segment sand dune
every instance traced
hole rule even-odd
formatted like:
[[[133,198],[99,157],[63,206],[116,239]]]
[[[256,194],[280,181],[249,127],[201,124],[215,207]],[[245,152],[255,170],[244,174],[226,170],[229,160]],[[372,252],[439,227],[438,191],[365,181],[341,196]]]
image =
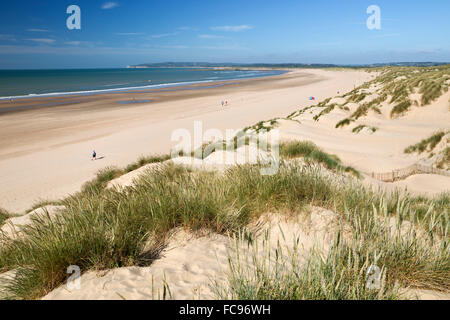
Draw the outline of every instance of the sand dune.
[[[49,132],[42,129],[41,151],[32,150],[31,143],[0,149],[0,174],[7,184],[0,187],[5,196],[0,205],[18,211],[30,206],[35,199],[49,197],[58,198],[76,190],[98,169],[108,165],[125,165],[142,153],[170,152],[170,134],[173,129],[185,127],[191,129],[194,120],[203,119],[204,128],[239,129],[259,121],[286,115],[308,105],[306,96],[315,95],[318,101],[330,95],[333,103],[343,103],[343,98],[334,94],[338,91],[343,92],[351,90],[357,84],[374,76],[361,72],[345,72],[310,70],[295,72],[275,79],[245,85],[239,90],[215,91],[183,100],[159,101],[151,111],[152,105],[140,106],[125,110],[94,110],[89,129],[84,132],[76,131],[69,142],[68,133],[75,128],[58,127],[62,133],[60,137],[48,137]],[[415,108],[403,117],[393,119],[386,117],[390,111],[387,105],[381,114],[371,112],[350,126],[338,130],[334,125],[348,115],[348,110],[337,108],[321,115],[323,108],[312,108],[290,119],[278,119],[276,125],[283,140],[311,140],[327,152],[337,154],[346,165],[350,165],[363,172],[363,183],[389,191],[399,188],[417,194],[433,195],[450,190],[450,177],[435,175],[415,175],[393,183],[381,182],[370,177],[370,172],[382,172],[404,167],[417,162],[418,157],[404,154],[404,148],[422,139],[439,128],[445,128],[450,122],[448,107],[450,93],[446,93],[428,108]],[[69,290],[64,283],[42,299],[86,299],[127,300],[167,298],[174,299],[213,299],[218,297],[211,284],[213,280],[225,285],[229,271],[229,259],[236,256],[236,251],[241,252],[240,257],[251,257],[251,249],[243,239],[235,243],[233,238],[215,234],[191,234],[177,228],[159,256],[149,266],[121,268],[104,271],[88,271],[82,275],[80,290]],[[267,214],[249,227],[257,231],[256,241],[261,249],[266,240],[269,251],[275,252],[279,245],[291,251],[295,243],[299,244],[300,261],[305,262],[314,247],[326,254],[334,242],[335,232],[342,221],[339,215],[323,208],[311,207],[302,214],[288,220],[277,214]],[[165,161],[203,170],[222,170],[237,164],[254,163],[269,156],[250,146],[245,146],[233,151],[216,151],[202,160],[189,157],[180,157]],[[20,227],[30,224],[33,218],[44,214],[46,209],[50,216],[57,214],[61,207],[46,207],[34,211],[25,216],[12,218],[1,228],[7,236],[20,236]],[[145,171],[158,169],[165,164],[158,163],[143,166],[110,182],[107,187],[121,188],[132,186]],[[404,289],[404,296],[411,299],[449,298],[434,291]],[[224,93],[229,97],[230,109],[218,111],[215,103]],[[102,150],[99,154],[105,158],[94,162],[88,158],[89,150],[100,145]],[[350,129],[359,124],[368,125],[357,134]],[[8,115],[14,121],[31,114]],[[346,105],[352,113],[360,106],[352,103]],[[14,272],[0,275],[0,285],[6,276],[15,276]],[[405,233],[410,225],[405,222],[400,231]],[[344,224],[343,238],[351,236]],[[52,110],[54,117],[68,116]],[[104,113],[109,120],[105,122],[99,118]],[[374,88],[368,88],[367,93],[375,94]],[[390,222],[393,227],[396,221],[393,217]],[[157,121],[159,116],[169,120]],[[378,130],[371,130],[369,126],[374,126]],[[253,262],[245,261],[251,267]],[[313,117],[320,115],[319,121]]]
[[[232,238],[220,235],[212,234],[205,235],[200,237],[178,230],[174,234],[159,258],[147,267],[135,267],[114,269],[103,272],[89,271],[81,277],[80,290],[69,291],[65,284],[56,289],[43,298],[45,300],[64,299],[77,300],[82,299],[119,300],[162,299],[165,284],[171,292],[165,297],[172,299],[217,299],[212,284],[216,281],[225,285],[229,269],[228,259],[236,256],[236,248],[239,248],[240,256],[251,267],[251,247],[243,240],[238,240],[237,246]],[[300,258],[306,259],[312,247],[322,248],[324,255],[333,243],[338,218],[333,212],[319,208],[312,208],[306,217],[296,220],[286,220],[277,215],[267,215],[254,225],[264,224],[260,228],[259,235],[256,239],[259,243],[260,255],[264,257],[264,250],[270,250],[274,253],[280,242],[287,255],[287,249],[292,250],[295,242],[299,241]]]
[[[34,219],[37,219],[45,217],[52,217],[56,215],[66,207],[62,206],[49,206],[51,205],[36,209],[22,216],[13,217],[7,220],[4,225],[0,229],[0,234],[9,237],[15,238],[21,235],[20,229],[25,226],[31,225]]]

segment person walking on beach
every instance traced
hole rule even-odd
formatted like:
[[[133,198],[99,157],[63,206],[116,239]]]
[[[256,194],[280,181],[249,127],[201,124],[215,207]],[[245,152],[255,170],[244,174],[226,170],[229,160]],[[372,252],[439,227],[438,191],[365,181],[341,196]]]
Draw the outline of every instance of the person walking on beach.
[[[97,159],[97,155],[95,149],[92,154],[92,160],[96,160]]]
[[[224,107],[224,101],[221,102],[222,108]]]

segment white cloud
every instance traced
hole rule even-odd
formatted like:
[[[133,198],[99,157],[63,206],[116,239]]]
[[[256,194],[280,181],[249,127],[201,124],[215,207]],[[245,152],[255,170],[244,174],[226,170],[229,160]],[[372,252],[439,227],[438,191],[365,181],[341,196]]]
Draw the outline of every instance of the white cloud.
[[[83,42],[79,41],[67,41],[69,42],[65,42],[65,44],[70,45],[77,46],[81,44]]]
[[[225,38],[222,36],[214,35],[210,34],[200,34],[199,33],[198,38],[205,39],[214,39]]]
[[[81,46],[85,47],[87,46],[93,48],[94,48],[95,43],[93,43],[89,41],[68,41],[64,42],[65,45],[77,47]]]
[[[114,8],[119,6],[120,5],[116,2],[107,2],[103,3],[103,4],[101,8],[104,10],[106,10]]]
[[[79,46],[71,46],[67,45],[63,46],[52,46],[44,44],[39,46],[25,45],[0,45],[0,56],[8,54],[43,54],[66,55],[91,56],[98,55],[98,56],[111,55],[125,56],[130,55],[140,55],[147,56],[150,54],[167,54],[167,49],[187,49],[189,46],[180,45],[166,46],[138,47],[131,48],[117,47],[107,47],[98,46],[94,47],[81,45]]]
[[[167,37],[174,36],[178,34],[179,33],[175,32],[173,33],[168,33],[160,34],[156,34],[149,36],[152,38],[162,38]]]
[[[239,32],[247,30],[253,29],[253,27],[248,25],[239,25],[237,26],[221,26],[211,27],[211,30],[218,31],[235,32]]]
[[[27,31],[32,32],[49,32],[49,31],[45,29],[31,28],[32,29],[27,29]]]
[[[44,38],[35,38],[31,39],[24,39],[26,40],[40,43],[45,44],[50,44],[55,42],[55,40],[54,39]]]

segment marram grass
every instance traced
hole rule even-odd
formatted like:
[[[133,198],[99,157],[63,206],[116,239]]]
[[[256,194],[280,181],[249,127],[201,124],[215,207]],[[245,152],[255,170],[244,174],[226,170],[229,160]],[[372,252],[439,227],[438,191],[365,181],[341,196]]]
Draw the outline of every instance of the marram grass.
[[[414,145],[412,145],[405,149],[404,152],[409,154],[410,153],[414,153],[416,152],[420,154],[426,151],[428,152],[432,152],[436,146],[436,145],[440,143],[442,139],[447,133],[448,132],[443,131],[439,131],[427,138]]]
[[[9,219],[10,215],[10,213],[4,209],[0,208],[0,227],[4,224],[7,219]]]
[[[7,297],[17,299],[38,299],[68,280],[67,266],[78,265],[82,271],[151,264],[161,251],[170,231],[178,227],[193,231],[206,229],[221,234],[238,234],[251,223],[267,212],[292,215],[311,205],[327,208],[355,222],[355,227],[361,238],[367,239],[360,254],[374,251],[390,253],[383,256],[392,273],[387,273],[388,284],[397,279],[402,285],[416,285],[422,288],[448,289],[448,210],[450,197],[447,193],[435,199],[419,198],[397,193],[386,195],[364,188],[355,178],[325,174],[321,168],[282,162],[278,174],[271,176],[261,176],[259,166],[246,165],[233,167],[222,174],[190,170],[170,163],[143,175],[135,186],[120,191],[103,188],[108,180],[115,176],[115,170],[101,172],[94,182],[86,185],[82,191],[62,201],[66,208],[61,215],[53,218],[45,217],[35,219],[33,224],[23,229],[24,237],[16,240],[2,238],[0,249],[0,271],[17,270],[17,277],[7,285]],[[418,237],[413,244],[401,241],[402,247],[384,240],[365,223],[373,213],[373,206],[384,209],[383,215],[409,219],[419,226],[425,226],[428,233],[435,241],[442,240],[440,250],[436,251],[430,240]],[[343,265],[349,260],[357,258],[340,243],[332,259],[316,266],[319,261],[311,260],[313,279],[329,279],[330,269],[335,260]],[[320,297],[364,298],[376,298],[372,295],[348,294],[349,289],[359,290],[359,285],[349,281],[350,274],[344,274],[341,281],[343,288],[339,293],[327,293]],[[388,290],[387,298],[394,297]],[[310,285],[305,281],[304,289]],[[297,299],[303,295],[292,295]]]

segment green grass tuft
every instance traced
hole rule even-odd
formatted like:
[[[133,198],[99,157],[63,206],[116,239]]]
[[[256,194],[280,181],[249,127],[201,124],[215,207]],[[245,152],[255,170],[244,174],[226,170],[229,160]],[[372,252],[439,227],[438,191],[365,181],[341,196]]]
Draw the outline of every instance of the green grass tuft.
[[[319,121],[320,117],[322,117],[322,116],[330,113],[336,106],[336,104],[330,104],[332,105],[328,105],[324,106],[324,108],[319,114],[314,116],[313,118],[315,121]]]
[[[443,157],[442,158],[437,164],[437,168],[442,169],[446,168],[445,167],[449,168],[450,166],[450,146],[447,146],[442,153]]]
[[[170,155],[158,155],[154,156],[141,156],[136,162],[129,165],[123,170],[126,173],[133,171],[145,165],[154,163],[163,162],[170,159]]]
[[[188,170],[183,167],[168,164],[155,171],[149,172],[140,178],[136,185],[121,192],[109,189],[78,193],[64,200],[65,210],[50,222],[47,217],[34,222],[33,226],[23,230],[24,238],[4,241],[0,247],[0,270],[5,271],[17,269],[17,278],[8,284],[7,291],[11,298],[34,299],[41,297],[67,280],[66,268],[71,265],[79,265],[82,271],[105,269],[136,265],[148,265],[157,257],[170,230],[179,227],[194,231],[204,229],[223,234],[236,233],[266,212],[291,213],[300,211],[306,204],[327,208],[342,214],[348,212],[356,216],[372,211],[372,206],[383,205],[390,216],[399,213],[399,194],[381,195],[356,183],[344,183],[339,179],[326,176],[314,168],[282,163],[278,174],[271,176],[261,176],[260,167],[247,165],[234,167],[221,174]],[[432,222],[429,229],[432,234],[445,234],[441,229],[442,213],[450,204],[450,196],[446,195],[434,201],[424,198],[405,197],[408,207],[415,216]],[[114,170],[100,172],[96,185],[104,184],[114,174]],[[301,149],[315,153],[314,146],[304,145]],[[416,254],[405,247],[413,260]],[[434,255],[430,263],[443,257]],[[423,270],[412,265],[412,271]],[[329,161],[338,161],[334,157]]]
[[[393,117],[397,115],[402,114],[409,110],[409,109],[412,104],[413,103],[409,100],[405,100],[394,106],[392,110],[391,111],[391,117]]]
[[[399,199],[397,206],[397,219],[394,224],[390,223],[387,206],[383,203],[363,212],[347,211],[341,218],[346,225],[350,225],[352,237],[345,237],[343,228],[337,228],[334,235],[334,243],[326,255],[318,248],[313,249],[306,260],[300,254],[298,239],[289,251],[278,243],[275,253],[267,248],[267,238],[265,238],[259,250],[254,243],[249,245],[251,252],[240,252],[236,245],[238,253],[228,259],[230,268],[227,285],[214,283],[217,296],[222,299],[259,300],[370,300],[378,299],[388,300],[401,298],[398,288],[403,287],[430,288],[447,292],[450,288],[450,280],[448,272],[450,265],[450,251],[447,243],[443,242],[440,246],[435,244],[436,239],[432,235],[424,233],[419,238],[416,232],[422,228],[428,229],[427,225],[417,220],[417,225],[410,224],[405,230],[403,222],[412,213],[407,203]],[[376,266],[380,268],[381,274],[380,288],[372,289],[367,286],[369,266]],[[441,219],[441,227],[447,230],[449,226]],[[238,259],[242,256],[248,259]]]
[[[353,119],[347,118],[342,120],[336,124],[335,128],[339,128],[349,125],[350,123],[356,121]]]
[[[7,211],[4,209],[0,208],[0,227],[4,224],[7,219],[9,219],[11,214]]]
[[[350,167],[343,166],[341,160],[335,155],[331,155],[323,151],[314,144],[314,143],[306,141],[293,141],[289,142],[285,142],[280,144],[280,156],[289,159],[301,157],[305,158],[305,160],[316,163],[319,163],[323,165],[328,169],[336,171],[347,172],[354,174],[356,176],[360,176],[359,172],[355,169]]]
[[[420,154],[424,152],[424,151],[431,152],[433,151],[437,144],[439,144],[444,136],[446,135],[446,132],[442,131],[440,131],[427,138],[416,144],[408,147],[403,152],[409,154],[413,153],[417,153],[416,152]]]
[[[363,125],[359,125],[352,129],[353,134],[354,133],[358,133],[360,132],[365,128],[367,128],[373,132],[371,133],[375,133],[378,129],[376,127]]]

